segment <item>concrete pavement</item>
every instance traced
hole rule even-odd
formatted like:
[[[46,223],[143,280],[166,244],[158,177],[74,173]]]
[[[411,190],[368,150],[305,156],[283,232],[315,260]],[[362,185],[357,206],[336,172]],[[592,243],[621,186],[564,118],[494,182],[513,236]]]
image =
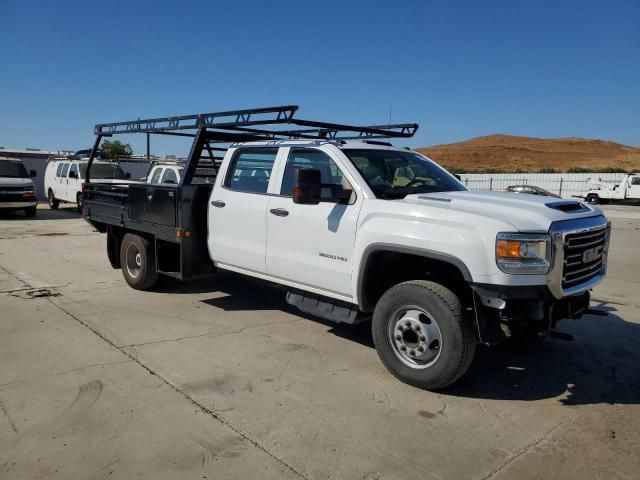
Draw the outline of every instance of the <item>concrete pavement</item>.
[[[640,466],[640,287],[638,245],[640,225],[636,207],[606,207],[614,225],[609,278],[594,291],[595,304],[611,314],[607,317],[590,316],[561,324],[560,330],[574,334],[574,342],[547,341],[533,347],[480,348],[472,368],[461,382],[442,394],[422,391],[397,382],[381,365],[372,346],[368,325],[350,326],[332,325],[300,314],[286,305],[282,289],[226,272],[209,281],[181,285],[167,280],[156,292],[138,292],[127,287],[119,271],[111,270],[106,258],[104,236],[93,232],[71,208],[52,211],[42,206],[33,221],[9,215],[0,221],[0,478],[399,478],[441,479],[478,478],[639,478]]]

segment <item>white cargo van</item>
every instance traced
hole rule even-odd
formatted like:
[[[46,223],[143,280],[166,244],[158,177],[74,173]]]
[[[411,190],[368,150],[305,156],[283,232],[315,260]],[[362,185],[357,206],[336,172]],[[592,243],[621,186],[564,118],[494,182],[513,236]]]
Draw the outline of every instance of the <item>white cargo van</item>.
[[[79,212],[82,210],[82,186],[84,182],[87,160],[75,160],[63,158],[64,159],[57,158],[49,161],[46,168],[44,182],[44,186],[50,208],[57,209],[60,202],[76,203]],[[92,171],[92,178],[120,180],[128,178],[122,169],[114,163],[96,161]]]

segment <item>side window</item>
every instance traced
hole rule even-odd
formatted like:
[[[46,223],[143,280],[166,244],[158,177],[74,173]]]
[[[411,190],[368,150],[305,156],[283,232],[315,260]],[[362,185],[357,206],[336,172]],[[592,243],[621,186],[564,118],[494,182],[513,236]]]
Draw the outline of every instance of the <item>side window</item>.
[[[74,172],[75,172],[75,178],[78,178],[78,168],[77,164],[73,163],[75,164],[71,164],[71,166],[69,170],[69,177],[71,177],[71,173]]]
[[[151,183],[156,184],[160,182],[160,178],[163,170],[162,168],[156,168],[153,173],[151,179]]]
[[[233,190],[254,193],[266,193],[273,166],[277,153],[278,149],[248,149],[236,151],[228,170],[224,185]]]
[[[166,168],[163,174],[161,183],[176,184],[178,183],[178,178],[176,172],[171,168]]]
[[[61,173],[61,177],[67,177],[68,169],[69,171],[69,163],[64,163],[63,166]]]
[[[291,196],[295,177],[295,173],[298,169],[305,168],[311,168],[318,169],[321,174],[321,183],[335,185],[347,189],[352,189],[336,164],[328,155],[321,151],[312,149],[294,149],[290,152],[285,169],[280,194],[286,196]],[[328,199],[332,197],[332,192],[330,188],[323,188],[321,192],[321,198]]]
[[[640,176],[636,176],[631,179],[631,185],[640,185]]]
[[[56,177],[61,177],[61,173],[64,165],[63,163],[59,163],[57,167],[56,173]]]

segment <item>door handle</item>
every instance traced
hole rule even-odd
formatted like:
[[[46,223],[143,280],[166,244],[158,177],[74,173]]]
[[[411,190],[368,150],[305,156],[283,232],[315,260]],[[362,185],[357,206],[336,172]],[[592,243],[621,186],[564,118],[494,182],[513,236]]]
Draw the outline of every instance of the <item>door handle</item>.
[[[286,210],[281,208],[277,208],[275,209],[271,209],[270,212],[271,213],[275,215],[280,217],[284,217],[288,216],[289,212]]]
[[[225,207],[225,202],[217,200],[213,201],[211,201],[211,205],[220,208]]]

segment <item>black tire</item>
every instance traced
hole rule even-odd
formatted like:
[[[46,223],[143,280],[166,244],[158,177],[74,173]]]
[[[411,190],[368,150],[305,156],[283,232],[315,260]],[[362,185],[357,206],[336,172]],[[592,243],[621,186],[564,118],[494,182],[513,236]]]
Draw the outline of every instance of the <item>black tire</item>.
[[[82,201],[83,197],[82,192],[79,192],[76,197],[76,201],[77,207],[78,212],[82,214]]]
[[[158,274],[156,269],[154,249],[152,244],[147,240],[137,235],[128,233],[123,236],[120,253],[121,268],[125,279],[132,288],[139,290],[146,290],[155,286],[158,280]]]
[[[598,195],[596,194],[589,194],[586,198],[586,202],[590,204],[594,204],[595,205],[600,203],[600,200]]]
[[[387,369],[401,381],[423,389],[434,390],[445,388],[459,379],[468,369],[474,357],[477,342],[474,324],[465,314],[460,301],[456,295],[442,285],[429,281],[415,280],[396,285],[383,294],[375,307],[372,324],[373,339],[380,359]],[[405,345],[405,332],[395,328],[406,328],[407,333],[413,334],[412,327],[404,327],[405,323],[397,318],[405,318],[415,311],[423,311],[425,316],[419,315],[419,321],[414,327],[421,332],[419,340],[427,342],[416,344],[415,350],[399,352]],[[422,364],[407,355],[416,354],[419,347],[423,349],[419,355],[436,355],[432,360],[428,356]],[[438,343],[426,337],[430,329],[434,329],[433,322],[441,339]],[[415,361],[416,365],[410,366],[411,361]],[[426,346],[427,352],[422,345]]]
[[[49,188],[48,195],[48,199],[49,207],[54,210],[58,208],[59,206],[59,202],[55,197],[53,191]]]
[[[30,207],[25,209],[25,216],[29,218],[35,217],[37,212],[37,208],[35,207]]]

